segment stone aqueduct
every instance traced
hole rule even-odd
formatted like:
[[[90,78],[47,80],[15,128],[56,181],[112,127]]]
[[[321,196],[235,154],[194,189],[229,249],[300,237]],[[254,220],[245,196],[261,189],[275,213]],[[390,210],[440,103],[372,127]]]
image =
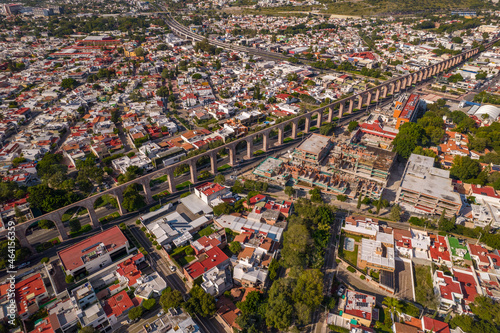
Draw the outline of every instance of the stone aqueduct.
[[[278,132],[278,138],[277,145],[283,144],[285,127],[291,125],[291,138],[296,139],[300,120],[305,119],[304,133],[309,133],[313,116],[317,115],[314,126],[319,128],[323,120],[325,112],[327,113],[326,122],[332,122],[335,115],[340,119],[344,113],[350,113],[354,110],[378,101],[399,92],[414,83],[418,83],[461,63],[479,53],[479,47],[452,57],[439,63],[430,66],[413,73],[389,80],[380,85],[311,111],[269,127],[216,148],[172,165],[167,166],[131,181],[38,217],[16,225],[16,236],[22,246],[33,249],[26,237],[26,231],[33,223],[44,219],[53,221],[60,235],[60,240],[67,240],[68,236],[62,221],[62,215],[68,210],[75,207],[83,207],[87,209],[90,217],[92,228],[101,226],[94,208],[94,202],[104,195],[111,195],[117,199],[119,212],[122,216],[127,211],[122,207],[123,193],[126,187],[134,183],[142,186],[148,204],[153,203],[150,185],[150,180],[157,178],[164,175],[168,175],[168,184],[170,193],[176,193],[176,185],[174,175],[174,169],[183,163],[189,165],[191,181],[193,184],[197,183],[197,172],[196,163],[202,156],[209,156],[211,165],[211,172],[214,176],[217,172],[217,152],[223,149],[227,149],[229,153],[229,163],[232,167],[235,163],[236,148],[239,143],[246,142],[247,148],[247,157],[251,157],[254,151],[253,145],[254,139],[258,136],[263,136],[263,151],[268,151],[270,133],[273,129]],[[0,232],[0,237],[6,237],[7,230]],[[486,49],[492,46],[492,42],[484,45]]]

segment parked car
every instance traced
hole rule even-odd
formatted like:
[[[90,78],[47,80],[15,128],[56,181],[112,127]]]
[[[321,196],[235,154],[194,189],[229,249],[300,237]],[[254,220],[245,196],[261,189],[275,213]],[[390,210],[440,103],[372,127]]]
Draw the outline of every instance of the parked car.
[[[170,266],[170,270],[173,272],[177,271],[176,270],[176,266],[172,266],[174,265]]]
[[[340,297],[344,294],[345,290],[345,287],[344,286],[340,286],[337,293],[337,296]]]
[[[30,264],[29,260],[28,262],[25,262],[19,265],[18,268],[19,269],[21,269],[30,265]]]
[[[157,317],[161,317],[164,313],[164,312],[162,309],[157,315]]]

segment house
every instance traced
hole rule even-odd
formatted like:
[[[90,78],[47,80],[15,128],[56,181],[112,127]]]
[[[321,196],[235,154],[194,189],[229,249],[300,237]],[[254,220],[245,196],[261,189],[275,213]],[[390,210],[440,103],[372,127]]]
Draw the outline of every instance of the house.
[[[104,303],[103,309],[107,316],[109,321],[110,325],[114,325],[118,323],[119,320],[124,319],[128,312],[134,305],[128,294],[125,289],[117,294],[105,300]]]
[[[451,268],[452,265],[451,256],[446,239],[446,237],[439,235],[431,235],[431,245],[429,249],[431,260],[439,265],[444,264]]]
[[[377,320],[378,318],[378,313],[375,307],[375,297],[361,293],[351,290],[347,290],[345,299],[342,299],[339,308],[342,309],[339,314],[344,318],[350,319],[351,323],[355,325],[360,324],[366,327],[370,327],[374,319]],[[376,319],[374,315],[376,311]]]
[[[450,329],[448,324],[444,322],[425,316],[423,316],[422,319],[422,328],[424,332],[437,333],[450,333]]]
[[[212,200],[217,198],[224,197],[231,193],[229,188],[219,184],[210,182],[207,182],[203,184],[195,187],[194,191],[195,195],[199,197],[202,201],[211,206]]]
[[[221,270],[225,269],[229,264],[229,259],[223,251],[217,247],[213,247],[205,252],[198,256],[196,261],[188,265],[183,268],[184,275],[188,281],[192,283],[195,280],[200,277],[206,272],[215,267]]]
[[[48,301],[50,296],[46,287],[43,281],[42,275],[38,273],[16,283],[15,284],[15,299],[17,307],[17,314],[24,320],[39,310],[41,305]],[[4,284],[0,286],[0,303],[7,302],[10,288],[10,284]]]

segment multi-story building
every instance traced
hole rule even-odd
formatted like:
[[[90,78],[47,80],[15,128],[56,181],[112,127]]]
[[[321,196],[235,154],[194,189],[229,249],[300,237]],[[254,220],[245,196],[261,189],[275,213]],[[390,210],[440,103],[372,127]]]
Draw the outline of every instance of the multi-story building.
[[[17,308],[17,313],[22,319],[26,319],[31,315],[38,311],[43,303],[49,300],[49,294],[42,277],[40,273],[38,273],[16,283],[15,286],[15,297]],[[10,284],[4,284],[0,286],[0,307],[4,307],[8,301],[8,296]]]
[[[397,130],[403,123],[410,122],[415,122],[418,117],[426,108],[426,104],[424,100],[420,98],[420,96],[416,94],[412,94],[406,98],[406,96],[400,101],[396,101],[396,106],[394,112],[393,117],[397,119],[396,126]]]
[[[219,184],[215,183],[208,182],[201,185],[195,187],[195,195],[197,196],[204,202],[208,205],[211,205],[212,200],[217,199],[215,198],[223,197],[229,194],[230,192],[229,188]]]
[[[317,134],[312,134],[293,151],[292,155],[293,161],[308,163],[306,164],[318,165],[327,157],[329,152],[333,145],[330,137],[325,136]]]
[[[95,272],[111,264],[114,259],[128,253],[128,240],[117,225],[115,226],[58,252],[58,256],[67,275],[77,276],[86,272],[91,273]]]
[[[456,192],[449,177],[450,171],[434,167],[434,158],[415,154],[412,154],[409,159],[403,175],[401,184],[397,192],[396,201],[405,208],[414,212],[430,216],[441,215],[444,209],[447,217],[450,218],[459,213],[462,203],[459,193]]]

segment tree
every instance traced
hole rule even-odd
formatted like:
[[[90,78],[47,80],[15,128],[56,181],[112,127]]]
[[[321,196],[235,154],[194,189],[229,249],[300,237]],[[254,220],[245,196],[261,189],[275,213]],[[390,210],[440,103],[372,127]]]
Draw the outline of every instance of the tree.
[[[18,165],[27,161],[26,158],[22,157],[17,157],[12,160],[12,165],[15,167],[17,167],[20,166]]]
[[[384,302],[383,300],[382,304],[387,306],[391,314],[392,323],[393,321],[394,323],[394,314],[396,314],[401,313],[402,309],[402,304],[395,298],[389,297],[385,297]]]
[[[280,265],[278,261],[279,260],[277,260],[273,258],[270,263],[268,269],[268,275],[271,281],[273,281],[276,279]]]
[[[225,176],[223,174],[219,174],[215,176],[214,181],[216,183],[223,185],[225,182]]]
[[[311,190],[310,189],[309,193],[311,197],[311,200],[312,202],[321,203],[323,202],[323,200],[321,196],[321,191],[319,189],[315,188]]]
[[[142,305],[144,309],[148,311],[152,309],[156,304],[156,301],[153,297],[142,302]]]
[[[222,215],[227,215],[231,213],[232,212],[232,208],[230,204],[226,202],[219,204],[218,205],[213,207],[214,216],[215,215],[217,216]]]
[[[234,254],[238,254],[242,249],[241,243],[237,241],[232,241],[229,246],[229,250]]]
[[[285,186],[284,193],[288,195],[290,197],[291,197],[296,193],[295,189],[291,186]]]
[[[357,209],[360,209],[361,208],[362,200],[362,194],[361,194],[358,196]]]
[[[49,259],[51,258],[45,257],[40,260],[40,261],[42,264],[47,263],[51,260]]]
[[[292,298],[295,303],[301,303],[305,305],[312,311],[316,310],[323,301],[323,273],[318,269],[310,269],[303,271],[297,280],[297,282],[292,294]]]
[[[331,132],[335,127],[335,125],[331,123],[325,123],[320,127],[319,132],[322,135],[328,136],[332,133]]]
[[[490,323],[497,326],[500,326],[500,303],[494,301],[490,298],[486,296],[477,296],[474,301],[470,306],[472,311],[477,317]]]
[[[284,236],[282,254],[282,261],[284,266],[289,268],[297,266],[298,267],[303,267],[305,263],[307,249],[312,243],[309,231],[305,225],[301,224],[293,224],[289,226],[288,231],[285,231]]]
[[[195,285],[190,291],[191,298],[185,303],[184,307],[187,312],[192,315],[197,314],[203,317],[212,316],[216,312],[215,300],[213,296],[207,293],[199,286]]]
[[[394,151],[396,152],[404,158],[408,158],[417,146],[425,145],[428,141],[423,128],[419,125],[411,122],[407,122],[402,125],[399,129],[399,131],[394,140],[393,139]]]
[[[74,89],[78,84],[78,83],[75,79],[71,78],[64,78],[61,83],[61,87],[65,89]]]
[[[145,52],[143,48],[141,47],[139,47],[135,49],[134,52],[137,57],[143,57],[145,54]]]
[[[38,226],[43,229],[50,229],[54,227],[55,226],[54,222],[53,222],[49,220],[41,220],[38,222]]]
[[[478,160],[474,160],[467,156],[460,156],[456,155],[452,167],[450,171],[451,176],[455,177],[463,181],[471,180],[477,177],[481,171],[481,166]]]
[[[135,211],[146,206],[146,203],[143,197],[139,193],[136,188],[136,184],[132,184],[127,187],[123,193],[123,201],[122,206],[129,211]]]
[[[156,91],[156,95],[160,97],[165,98],[169,96],[169,91],[167,87],[163,86],[161,87]]]
[[[291,289],[289,281],[286,279],[279,279],[272,284],[269,293],[269,299],[266,314],[266,323],[268,327],[272,327],[282,331],[286,330],[291,326],[294,312],[293,302],[291,298]]]
[[[401,215],[401,211],[402,213],[401,207],[397,204],[396,204],[392,207],[390,215],[391,219],[396,221],[400,221]]]
[[[135,320],[141,317],[143,313],[143,307],[141,306],[137,306],[129,310],[128,315],[129,319],[131,320]]]
[[[78,218],[74,218],[69,221],[69,227],[71,232],[78,232],[81,228],[81,224]]]
[[[169,310],[168,309],[172,308],[176,308],[180,306],[183,302],[183,297],[180,291],[167,287],[160,297],[160,301],[159,302],[165,312]]]
[[[348,131],[351,132],[355,130],[358,126],[358,122],[356,121],[351,121],[348,126]]]

